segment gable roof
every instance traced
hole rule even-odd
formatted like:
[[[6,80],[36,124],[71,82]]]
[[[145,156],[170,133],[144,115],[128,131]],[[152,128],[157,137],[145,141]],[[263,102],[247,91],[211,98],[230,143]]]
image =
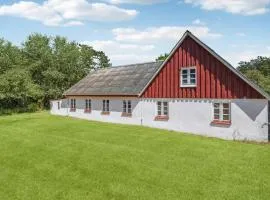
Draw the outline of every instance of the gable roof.
[[[121,96],[119,95],[128,96],[138,96],[145,86],[148,83],[155,73],[161,66],[162,62],[151,62],[149,63],[135,64],[123,66],[113,67],[102,69],[97,70],[92,72],[83,79],[69,89],[63,94],[66,96],[107,96]]]
[[[258,86],[251,81],[244,75],[239,71],[237,70],[230,64],[219,55],[213,50],[208,46],[200,40],[189,31],[187,30],[182,37],[174,47],[167,58],[155,73],[153,76],[145,86],[141,92],[139,96],[142,96],[145,91],[151,83],[152,82],[167,63],[182,44],[184,40],[188,37],[192,38],[194,40],[207,51],[218,60],[227,67],[239,77],[263,96],[267,99],[269,99],[270,101],[270,96],[265,92]]]

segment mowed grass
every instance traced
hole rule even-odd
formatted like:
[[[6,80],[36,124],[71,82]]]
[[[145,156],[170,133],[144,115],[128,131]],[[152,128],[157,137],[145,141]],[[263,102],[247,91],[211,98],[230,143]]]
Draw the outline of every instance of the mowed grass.
[[[73,200],[81,199],[102,200],[109,200],[143,199],[148,200],[183,199],[241,199],[245,200],[254,199],[270,199],[270,146],[266,144],[257,144],[226,141],[137,126],[118,125],[94,122],[62,117],[52,116],[45,112],[40,113],[15,115],[11,116],[0,117],[0,199],[7,200],[11,199],[40,200],[68,199]]]

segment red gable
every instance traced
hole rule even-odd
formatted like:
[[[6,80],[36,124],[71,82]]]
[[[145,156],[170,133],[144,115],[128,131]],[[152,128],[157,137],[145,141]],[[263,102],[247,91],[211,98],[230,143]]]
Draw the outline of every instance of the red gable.
[[[145,98],[198,98],[229,99],[238,99],[242,98],[259,99],[267,98],[267,95],[258,88],[232,67],[212,50],[189,32],[186,32],[185,34],[178,44],[153,78],[145,88],[142,93],[141,96]],[[182,68],[193,67],[196,69],[196,87],[180,87],[181,78],[180,73]]]

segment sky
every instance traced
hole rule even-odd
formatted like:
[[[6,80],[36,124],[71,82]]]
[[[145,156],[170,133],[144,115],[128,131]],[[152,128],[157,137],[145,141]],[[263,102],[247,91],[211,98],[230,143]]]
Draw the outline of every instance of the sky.
[[[270,0],[44,0],[26,0],[22,1],[18,0],[0,0],[0,37],[10,41],[17,45],[21,45],[28,35],[34,33],[40,33],[52,36],[60,35],[66,37],[70,40],[74,40],[80,43],[91,45],[97,50],[102,50],[108,55],[113,65],[118,65],[147,62],[155,60],[160,54],[169,53],[173,47],[181,37],[186,30],[189,30],[234,66],[236,67],[240,61],[247,61],[258,56],[270,56]]]

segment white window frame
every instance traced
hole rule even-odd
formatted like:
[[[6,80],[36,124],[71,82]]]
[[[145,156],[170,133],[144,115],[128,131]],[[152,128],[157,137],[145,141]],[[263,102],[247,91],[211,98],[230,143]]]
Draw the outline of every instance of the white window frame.
[[[92,103],[91,99],[85,99],[85,110],[92,110]]]
[[[70,109],[72,110],[76,110],[76,99],[71,99]]]
[[[131,100],[123,100],[123,113],[131,114],[132,112],[132,107]]]
[[[183,87],[196,87],[197,85],[197,70],[196,66],[191,66],[193,67],[185,67],[181,68],[180,77],[180,86]],[[194,69],[195,71],[195,79],[195,83],[191,83],[191,79],[194,79],[194,78],[191,78],[191,74],[190,71]],[[187,83],[183,83],[184,78],[183,77],[183,71],[186,70],[187,70]]]
[[[231,121],[231,102],[225,101],[215,101],[217,102],[213,102],[213,120],[216,121],[222,121],[220,122],[224,121],[226,122],[227,121]],[[224,108],[224,104],[228,104],[228,108]],[[224,110],[228,110],[228,114],[224,113]],[[228,119],[224,119],[224,116],[228,116]],[[216,118],[216,114],[217,115],[219,116],[217,120]],[[215,107],[216,104],[218,104],[218,107]],[[218,110],[218,112],[216,112],[214,111]]]
[[[169,102],[167,101],[157,101],[156,107],[157,109],[156,115],[159,116],[165,117],[169,117]],[[165,114],[165,109],[163,108],[167,107],[167,114]],[[161,104],[159,107],[159,103]],[[167,104],[166,106],[164,105]]]
[[[102,103],[102,112],[110,112],[110,100],[103,100]]]

